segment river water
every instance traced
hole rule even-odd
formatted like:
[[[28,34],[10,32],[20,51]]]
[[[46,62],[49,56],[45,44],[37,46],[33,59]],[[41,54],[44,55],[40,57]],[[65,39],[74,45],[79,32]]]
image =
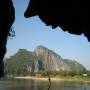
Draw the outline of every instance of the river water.
[[[76,81],[72,82],[65,82],[67,81],[62,82],[56,81],[58,82],[52,82],[50,87],[49,83],[46,81],[41,81],[27,80],[14,80],[12,81],[0,81],[0,90],[90,90],[90,84],[89,83],[75,82]]]

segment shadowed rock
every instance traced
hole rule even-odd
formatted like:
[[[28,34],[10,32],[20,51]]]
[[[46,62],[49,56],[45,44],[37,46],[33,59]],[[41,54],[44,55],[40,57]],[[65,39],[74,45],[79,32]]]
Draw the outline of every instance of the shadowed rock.
[[[4,66],[3,59],[6,52],[6,50],[7,38],[11,27],[14,21],[15,17],[14,8],[11,0],[0,0],[0,77],[4,76]]]
[[[54,28],[57,28],[55,27],[59,26],[61,27],[63,31],[67,31],[71,33],[79,35],[83,33],[87,38],[89,42],[90,40],[89,23],[89,1],[87,0],[83,1],[85,0],[30,0],[29,5],[25,13],[25,17],[31,17],[37,15],[38,15],[43,22],[47,24],[45,25],[51,25],[53,29]],[[1,78],[4,74],[4,68],[3,59],[6,52],[6,50],[7,38],[11,27],[14,21],[15,17],[14,6],[13,8],[12,0],[0,0],[0,76]]]
[[[24,15],[25,15],[26,18],[31,17],[38,15],[43,22],[47,25],[51,25],[53,29],[54,27],[55,29],[58,25],[59,26],[61,27],[63,31],[68,31],[70,33],[80,35],[83,33],[87,38],[89,42],[90,40],[89,24],[89,4],[88,6],[89,1],[87,0],[30,0],[28,7]]]

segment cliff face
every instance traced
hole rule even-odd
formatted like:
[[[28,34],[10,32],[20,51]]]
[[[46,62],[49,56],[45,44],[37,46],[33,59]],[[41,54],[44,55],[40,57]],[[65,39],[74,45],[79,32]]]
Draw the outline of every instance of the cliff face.
[[[38,57],[39,61],[41,61],[43,65],[44,70],[56,71],[65,70],[67,69],[68,71],[69,67],[66,63],[64,63],[62,58],[60,58],[62,57],[58,55],[52,51],[43,46],[39,46],[35,48],[34,52],[37,57]]]
[[[78,72],[83,70],[85,69],[84,66],[83,66],[76,61],[71,60],[67,59],[67,60],[62,58],[62,57],[57,54],[51,50],[50,50],[47,48],[43,46],[39,45],[40,46],[37,46],[33,52],[28,51],[25,49],[20,49],[17,53],[6,60],[5,61],[5,67],[6,73],[15,73],[13,72],[21,74],[26,73],[26,74],[32,72],[47,71],[62,71],[60,70],[64,71],[62,70],[67,71],[69,70],[72,71],[70,70],[74,71],[78,71]]]

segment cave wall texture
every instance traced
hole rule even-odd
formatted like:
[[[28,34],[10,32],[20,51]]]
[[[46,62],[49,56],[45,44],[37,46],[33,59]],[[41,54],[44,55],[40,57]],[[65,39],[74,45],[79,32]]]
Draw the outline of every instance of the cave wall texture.
[[[25,11],[24,15],[26,18],[31,17],[38,15],[41,20],[48,26],[52,26],[52,28],[61,27],[63,31],[68,31],[70,33],[78,35],[84,34],[87,38],[89,42],[90,40],[89,23],[89,0],[30,0],[29,4],[26,11]],[[13,5],[12,0],[0,0],[0,76],[1,78],[4,74],[4,68],[3,59],[6,52],[6,50],[7,38],[11,27],[15,19],[15,13]]]
[[[61,27],[63,31],[68,31],[70,33],[80,35],[83,33],[87,38],[90,41],[89,23],[89,1],[87,0],[30,0],[28,7],[24,15],[26,18],[36,16],[34,15],[38,15],[43,22],[47,25],[51,25],[52,27],[53,28],[57,28],[55,27],[59,26]]]
[[[12,1],[10,0],[0,0],[0,77],[4,76],[4,66],[3,59],[5,55],[6,51],[7,38],[11,27],[14,21],[15,17],[15,13]]]

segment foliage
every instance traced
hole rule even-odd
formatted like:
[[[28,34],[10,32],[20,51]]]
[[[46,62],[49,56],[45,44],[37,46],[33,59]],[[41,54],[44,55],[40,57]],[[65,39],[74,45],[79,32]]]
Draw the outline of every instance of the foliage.
[[[26,75],[30,74],[29,69],[28,71],[28,67],[32,64],[36,57],[31,53],[33,52],[30,52],[24,49],[20,49],[17,53],[6,60],[5,61],[5,73],[7,74],[20,75]]]
[[[9,32],[8,37],[14,37],[15,36],[15,32],[13,28],[14,27],[11,27]]]
[[[62,60],[70,66],[70,73],[74,73],[78,75],[80,74],[80,75],[85,72],[86,72],[86,68],[81,64],[74,60],[64,59],[65,60]]]
[[[80,64],[75,61],[74,60],[74,64],[72,60],[62,60],[65,62],[70,66],[70,70],[61,70],[57,72],[58,71],[45,71],[44,69],[38,72],[33,72],[30,67],[33,65],[34,61],[37,61],[37,59],[39,63],[40,62],[39,58],[35,55],[35,53],[28,51],[25,49],[19,49],[19,50],[16,54],[5,60],[5,71],[6,75],[13,76],[22,76],[31,75],[41,77],[48,77],[48,72],[49,74],[49,76],[52,77],[74,77],[78,76],[82,77],[83,75],[83,74],[87,73],[89,78],[90,76],[90,71],[88,71]]]

